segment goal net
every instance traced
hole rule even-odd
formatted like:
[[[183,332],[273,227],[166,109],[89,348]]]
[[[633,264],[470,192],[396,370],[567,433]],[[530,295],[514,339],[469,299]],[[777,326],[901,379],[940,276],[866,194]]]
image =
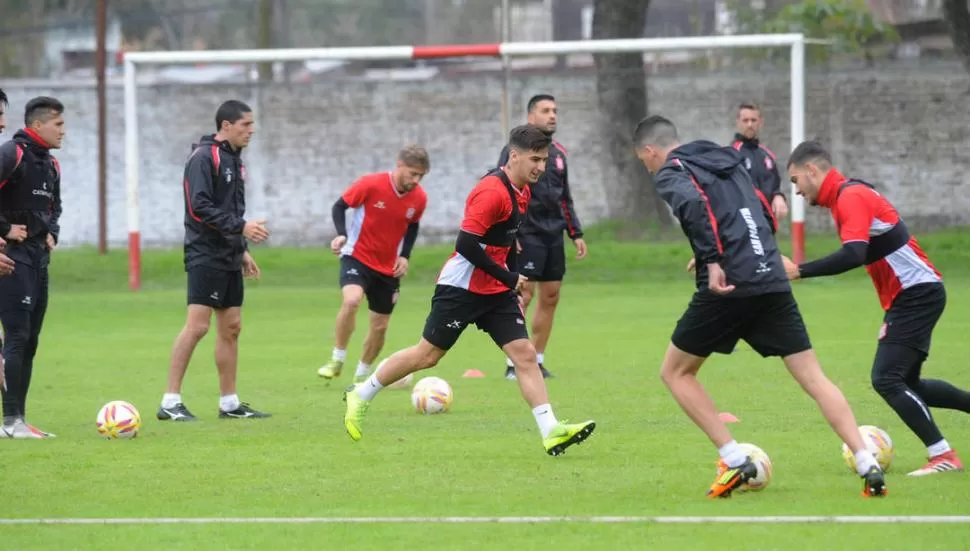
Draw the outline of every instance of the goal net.
[[[215,133],[214,111],[223,100],[240,99],[255,109],[256,133],[244,156],[247,172],[247,218],[267,218],[275,245],[302,246],[328,243],[333,234],[329,208],[345,187],[364,173],[389,169],[398,150],[407,143],[419,143],[431,153],[431,172],[424,182],[432,199],[422,223],[422,239],[452,237],[465,197],[476,176],[495,165],[508,126],[525,120],[525,103],[533,93],[554,93],[561,113],[558,137],[569,153],[571,182],[579,211],[586,224],[614,215],[607,197],[617,177],[617,169],[598,132],[597,74],[592,55],[643,54],[648,80],[649,111],[667,114],[677,122],[683,138],[731,143],[737,106],[750,100],[761,105],[767,121],[763,133],[778,154],[784,179],[784,156],[804,138],[805,96],[803,35],[779,34],[461,45],[304,49],[130,52],[124,58],[125,177],[130,288],[137,290],[141,284],[141,248],[181,244],[183,203],[178,184],[190,148],[203,135]],[[804,208],[800,197],[791,195],[791,237],[795,259],[801,258],[804,242]],[[782,59],[769,70],[738,62],[744,51],[759,59],[769,50]],[[261,79],[254,78],[261,63],[271,71]],[[502,71],[502,58],[508,62],[508,74]]]

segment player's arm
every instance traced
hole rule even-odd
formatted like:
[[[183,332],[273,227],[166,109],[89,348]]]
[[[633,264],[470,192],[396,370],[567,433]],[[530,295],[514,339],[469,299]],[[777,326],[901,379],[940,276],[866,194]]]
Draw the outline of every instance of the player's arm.
[[[332,207],[332,217],[337,236],[347,236],[346,225],[346,210],[350,207],[342,196],[335,201]]]
[[[404,258],[409,259],[415,245],[419,233],[420,221],[426,208],[427,199],[424,195],[412,221],[407,227],[402,244],[401,251],[399,256]]]
[[[685,234],[691,242],[698,264],[710,264],[719,262],[723,249],[720,239],[714,228],[713,212],[707,199],[694,184],[685,168],[665,168],[658,172],[654,179],[655,186],[660,196],[671,208],[674,215],[678,220]]]
[[[224,235],[241,235],[245,224],[245,220],[231,212],[219,208],[214,201],[214,189],[212,159],[205,154],[196,154],[189,159],[186,171],[186,198],[194,216],[203,223],[217,230]]]
[[[508,270],[497,263],[486,254],[483,237],[490,227],[503,219],[504,212],[503,190],[485,190],[472,193],[466,204],[465,215],[455,245],[456,252],[461,255],[472,264],[502,283],[510,289],[515,289],[518,283],[519,274]]]
[[[581,239],[583,236],[582,226],[576,213],[568,181],[568,167],[563,171],[562,178],[563,187],[562,202],[563,215],[567,225],[567,231],[570,239]]]
[[[842,247],[836,251],[820,259],[799,265],[798,277],[803,278],[837,275],[859,267],[864,264],[869,243],[869,232],[874,216],[871,199],[865,195],[870,190],[859,187],[860,193],[854,189],[846,190],[838,200],[838,209],[840,236]]]
[[[367,180],[361,178],[356,181],[349,187],[344,192],[333,205],[332,210],[332,216],[336,231],[338,236],[347,236],[346,223],[346,210],[350,208],[359,208],[366,200],[369,187]]]
[[[57,165],[56,176],[52,185],[52,203],[50,219],[48,226],[50,235],[51,235],[56,246],[58,242],[60,230],[59,219],[62,213],[61,188],[61,176],[59,163],[55,160],[53,162]]]
[[[5,185],[12,176],[19,162],[22,152],[15,142],[9,141],[0,146],[0,183]],[[0,237],[4,237],[10,232],[11,224],[0,214]]]
[[[779,225],[769,201],[761,190],[756,185],[754,188],[756,196],[761,204],[763,213],[765,217],[771,224],[772,233],[776,235]]]

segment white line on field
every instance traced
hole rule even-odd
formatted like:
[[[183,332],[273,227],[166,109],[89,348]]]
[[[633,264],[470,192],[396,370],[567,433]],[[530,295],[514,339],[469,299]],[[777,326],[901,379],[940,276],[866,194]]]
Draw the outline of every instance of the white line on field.
[[[905,524],[970,524],[970,516],[551,516],[455,517],[213,517],[191,518],[12,518],[0,519],[0,525],[137,525],[160,524],[387,524],[470,524],[493,523],[516,524],[556,523],[597,523],[612,524],[635,523],[678,524]]]

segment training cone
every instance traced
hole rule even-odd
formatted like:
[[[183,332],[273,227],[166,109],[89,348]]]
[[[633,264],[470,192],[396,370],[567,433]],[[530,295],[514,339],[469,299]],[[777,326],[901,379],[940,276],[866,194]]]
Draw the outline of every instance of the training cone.
[[[481,371],[476,369],[470,369],[463,374],[463,378],[484,378],[485,374]]]
[[[726,423],[738,423],[739,419],[731,413],[726,412],[722,412],[718,414],[721,420]]]

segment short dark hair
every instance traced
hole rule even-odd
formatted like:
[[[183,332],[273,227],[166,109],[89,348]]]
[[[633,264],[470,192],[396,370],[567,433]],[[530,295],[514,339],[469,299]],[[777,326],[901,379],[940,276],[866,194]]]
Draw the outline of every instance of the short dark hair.
[[[634,131],[633,139],[635,147],[641,147],[645,145],[655,145],[661,147],[667,147],[676,143],[679,141],[678,133],[676,127],[671,120],[659,115],[651,115],[641,120],[638,124]]]
[[[415,145],[408,145],[399,152],[398,159],[409,167],[420,168],[427,172],[430,170],[430,161],[428,152],[422,147]]]
[[[229,100],[220,105],[216,113],[215,120],[217,131],[221,130],[221,125],[224,121],[230,124],[234,124],[244,117],[245,113],[251,113],[252,109],[248,105],[241,101],[237,100]]]
[[[747,109],[748,110],[752,110],[757,111],[760,115],[761,109],[759,105],[753,102],[742,102],[738,107],[738,113],[743,110]]]
[[[542,101],[550,101],[554,102],[556,101],[554,96],[546,93],[538,94],[531,97],[527,103],[527,113],[531,113],[535,108],[538,103]]]
[[[821,168],[825,169],[832,167],[832,159],[829,153],[819,141],[815,140],[809,140],[801,143],[793,150],[789,157],[787,167],[800,166],[810,163],[817,164]]]
[[[62,103],[55,98],[46,96],[32,98],[25,107],[25,126],[30,127],[34,121],[38,121],[44,122],[64,112],[64,107]]]
[[[508,144],[510,149],[515,149],[521,151],[538,151],[549,147],[553,139],[536,126],[526,124],[515,127],[510,131]]]
[[[7,96],[5,92],[1,89],[0,90],[0,104],[5,105],[9,105],[9,101]]]

